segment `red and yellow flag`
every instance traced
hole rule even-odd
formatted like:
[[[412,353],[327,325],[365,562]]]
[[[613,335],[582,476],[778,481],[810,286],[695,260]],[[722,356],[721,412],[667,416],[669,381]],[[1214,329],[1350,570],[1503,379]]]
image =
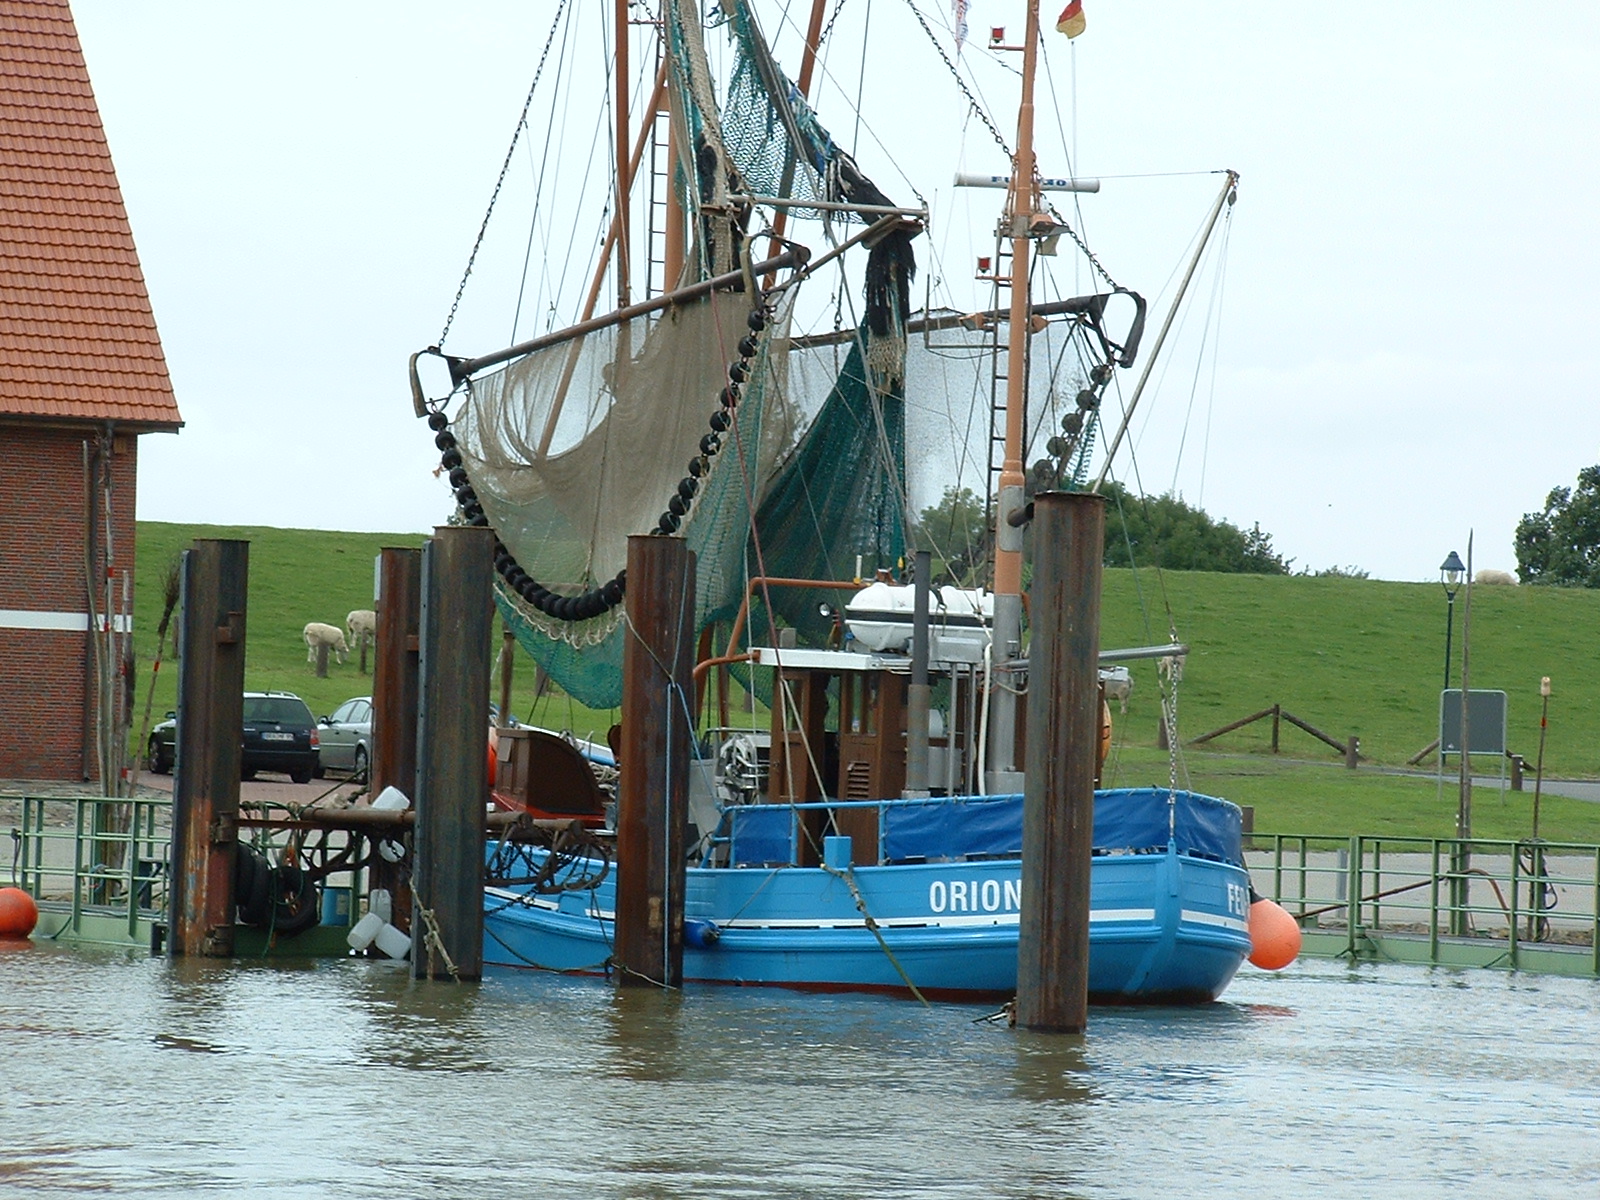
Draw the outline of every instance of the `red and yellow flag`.
[[[1069,39],[1074,38],[1083,33],[1086,26],[1086,20],[1083,13],[1081,0],[1071,0],[1061,14],[1056,24],[1057,31],[1066,35]]]

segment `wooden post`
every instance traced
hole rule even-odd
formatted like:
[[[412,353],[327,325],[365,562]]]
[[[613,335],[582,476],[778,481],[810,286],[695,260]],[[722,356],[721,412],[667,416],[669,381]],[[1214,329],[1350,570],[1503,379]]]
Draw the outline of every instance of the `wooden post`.
[[[419,683],[421,549],[386,547],[379,554],[375,655],[373,679],[373,740],[369,791],[373,798],[391,784],[413,798],[417,771],[417,722]],[[410,932],[411,896],[406,866],[377,856],[369,873],[369,886],[388,890],[392,898],[392,923],[403,931]]]
[[[511,708],[511,694],[514,658],[515,636],[509,624],[502,623],[502,640],[498,663],[498,668],[500,679],[500,696],[498,725],[500,729],[508,728],[512,719]]]
[[[1271,751],[1275,754],[1279,753],[1280,743],[1280,728],[1281,704],[1274,704],[1272,708],[1272,718]]]
[[[694,654],[694,557],[681,538],[639,535],[629,537],[626,604],[628,622],[624,639],[622,733],[617,826],[617,879],[614,960],[619,986],[681,986],[686,823]]]
[[[1353,770],[1357,769],[1359,758],[1359,737],[1352,735],[1347,738],[1345,749],[1345,766],[1349,769]]]
[[[172,827],[168,953],[173,956],[227,957],[232,954],[235,910],[234,887],[242,749],[241,740],[248,575],[248,542],[201,539],[183,554],[181,613],[178,640],[180,658],[178,712]]]
[[[416,905],[412,925],[412,977],[478,980],[482,973],[485,804],[487,800],[487,747],[492,629],[493,531],[476,525],[439,527],[423,552],[413,879]]]
[[[1016,1023],[1032,1030],[1081,1033],[1087,1025],[1090,885],[1095,769],[1099,727],[1098,653],[1104,499],[1092,494],[1051,492],[1036,496],[1034,523],[1035,568],[1030,596],[1034,630],[1030,654],[1027,745]]]
[[[328,677],[328,670],[329,646],[324,642],[319,642],[315,648],[315,674],[317,678],[324,679]]]

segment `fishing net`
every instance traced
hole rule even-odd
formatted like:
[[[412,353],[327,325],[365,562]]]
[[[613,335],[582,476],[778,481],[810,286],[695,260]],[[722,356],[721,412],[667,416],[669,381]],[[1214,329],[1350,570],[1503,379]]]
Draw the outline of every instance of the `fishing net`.
[[[810,341],[791,341],[792,293],[782,292],[761,335],[738,406],[679,530],[696,556],[696,629],[733,622],[753,575],[842,580],[902,569],[916,515],[953,479],[987,498],[993,435],[986,413],[995,381],[988,335],[953,328],[922,339],[907,336],[913,229],[902,228],[871,238],[861,327]],[[454,425],[465,467],[489,521],[518,563],[543,586],[571,595],[603,583],[625,567],[628,535],[651,531],[701,448],[754,301],[750,295],[726,291],[545,347],[471,383]],[[683,283],[738,269],[747,258],[749,210],[730,198],[743,192],[883,206],[891,204],[839,149],[776,66],[743,3],[724,6],[736,61],[720,113],[694,6],[670,0],[666,10],[677,157],[670,176],[684,211],[695,215]],[[552,619],[503,585],[496,590],[501,613],[522,645],[573,699],[594,708],[616,707],[621,701],[622,609],[577,623]],[[836,590],[774,589],[771,613],[758,595],[747,623],[751,641],[766,642],[777,625],[793,626],[807,644],[824,644],[833,627],[818,605],[840,603]],[[1030,390],[1053,391],[1053,381],[1041,378]]]
[[[748,298],[726,293],[675,307],[652,323],[642,318],[540,350],[474,382],[455,426],[465,465],[492,527],[523,568],[547,587],[570,594],[603,583],[626,566],[627,536],[650,530],[697,455],[738,341],[747,332]],[[792,425],[769,346],[783,337],[786,309],[781,308],[758,349],[741,403],[680,530],[697,558],[697,625],[738,604],[752,499],[762,494],[773,464],[792,442]],[[501,610],[523,645],[570,695],[595,708],[620,703],[620,608],[588,621],[566,622],[549,618],[503,586],[498,593]]]

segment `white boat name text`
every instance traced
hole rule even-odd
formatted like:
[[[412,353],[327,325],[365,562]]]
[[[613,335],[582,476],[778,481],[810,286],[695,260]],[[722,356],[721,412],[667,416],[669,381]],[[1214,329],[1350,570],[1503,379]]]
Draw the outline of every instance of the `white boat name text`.
[[[929,908],[934,913],[1020,911],[1020,879],[1002,880],[992,878],[981,880],[934,880],[929,887]]]

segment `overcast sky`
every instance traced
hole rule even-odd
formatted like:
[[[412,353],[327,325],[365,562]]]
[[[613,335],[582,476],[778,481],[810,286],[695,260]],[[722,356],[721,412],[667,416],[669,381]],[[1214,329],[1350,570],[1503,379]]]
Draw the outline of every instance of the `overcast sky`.
[[[1163,295],[1219,183],[1208,171],[1230,166],[1243,176],[1227,242],[1225,290],[1206,274],[1137,444],[1139,475],[1148,491],[1178,490],[1219,518],[1262,526],[1297,567],[1359,566],[1384,579],[1425,579],[1476,530],[1476,566],[1512,569],[1515,522],[1600,456],[1595,215],[1600,206],[1600,8],[1577,3],[1392,5],[1355,10],[1306,5],[1085,0],[1089,29],[1073,45],[1048,34],[1055,94],[1042,96],[1041,169],[1063,174],[1075,135],[1078,173],[1106,180],[1075,214],[1113,276],[1152,297]],[[443,4],[275,2],[267,5],[73,0],[76,17],[186,429],[141,440],[141,519],[393,531],[427,530],[451,507],[429,435],[410,413],[405,359],[438,338],[556,7],[553,0]],[[965,118],[943,66],[896,0],[847,3],[817,106],[825,121],[891,195],[922,194],[936,214],[923,268],[946,282],[949,303],[970,304],[967,233],[986,238],[1000,194],[951,191],[953,169],[1005,170],[991,138]],[[452,336],[451,349],[475,353],[505,344],[528,226],[508,199],[509,220]],[[991,23],[1021,31],[1021,4],[971,0],[969,58],[1008,138],[1015,136],[1005,73],[983,47]],[[868,72],[842,66],[869,11],[889,28],[867,40]],[[540,246],[534,274],[570,257],[564,244]],[[858,88],[875,143],[845,109]],[[932,22],[947,24],[948,4],[918,0]],[[507,186],[530,194],[531,158]],[[566,114],[567,132],[589,130],[594,116]],[[562,150],[569,159],[590,155],[587,134]],[[782,28],[771,32],[792,74]]]

